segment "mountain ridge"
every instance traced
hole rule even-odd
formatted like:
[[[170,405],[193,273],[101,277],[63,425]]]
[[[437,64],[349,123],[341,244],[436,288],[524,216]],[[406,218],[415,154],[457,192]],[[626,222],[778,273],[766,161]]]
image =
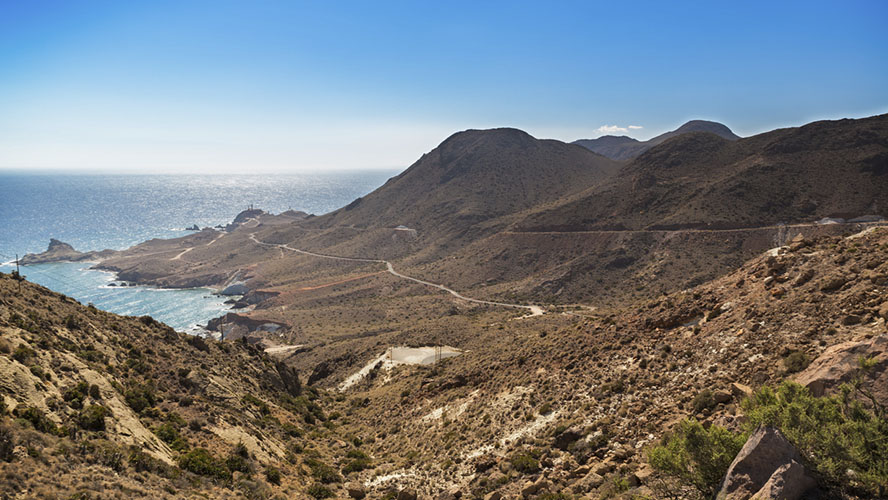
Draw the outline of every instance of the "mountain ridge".
[[[675,136],[695,132],[709,132],[729,140],[736,140],[740,138],[726,126],[718,122],[702,120],[692,120],[685,123],[676,129],[659,135],[646,141],[642,141],[626,136],[618,136],[608,135],[593,139],[582,139],[571,142],[615,160],[622,161],[630,160],[642,154],[649,149]]]

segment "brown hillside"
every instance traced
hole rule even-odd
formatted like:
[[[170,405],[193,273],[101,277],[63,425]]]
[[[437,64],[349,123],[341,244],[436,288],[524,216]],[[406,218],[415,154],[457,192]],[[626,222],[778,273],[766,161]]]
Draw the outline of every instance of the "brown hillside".
[[[740,139],[728,127],[720,123],[702,120],[693,120],[686,123],[677,129],[657,136],[647,141],[641,141],[625,136],[605,136],[594,139],[583,139],[572,142],[609,158],[620,161],[631,160],[653,147],[673,137],[692,132],[706,132],[715,134],[725,139],[732,140]]]
[[[618,164],[583,148],[552,140],[538,140],[519,130],[505,128],[489,130],[471,130],[455,134],[421,158],[408,169],[372,193],[314,222],[322,227],[353,226],[361,228],[406,226],[433,240],[443,236],[459,238],[486,231],[478,225],[494,218],[518,212],[542,203],[550,202],[600,182],[617,171]]]
[[[712,134],[694,133],[675,137],[650,150],[625,167],[605,185],[591,188],[582,195],[528,217],[520,225],[525,228],[561,228],[570,230],[619,227],[633,229],[675,227],[746,227],[815,220],[827,216],[854,217],[888,212],[888,114],[864,119],[816,122],[797,128],[783,129],[731,142]]]

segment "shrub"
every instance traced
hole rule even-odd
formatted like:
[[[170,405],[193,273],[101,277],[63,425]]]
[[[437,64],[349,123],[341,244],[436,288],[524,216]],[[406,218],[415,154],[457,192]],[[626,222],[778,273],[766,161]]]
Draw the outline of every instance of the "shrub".
[[[326,484],[342,482],[342,478],[338,471],[334,468],[316,459],[308,459],[304,462],[310,467],[313,476],[322,483]]]
[[[20,344],[15,350],[12,355],[12,358],[21,363],[25,364],[32,359],[35,355],[35,351],[23,344]]]
[[[696,414],[716,406],[716,405],[712,391],[709,389],[704,389],[695,396],[692,401],[692,406]]]
[[[137,385],[125,391],[124,395],[126,403],[136,412],[140,413],[147,408],[153,406],[156,402],[156,397],[152,388],[146,385]]]
[[[94,384],[89,387],[89,395],[94,399],[101,399],[101,397],[100,388],[95,384]]]
[[[280,485],[281,479],[281,474],[280,470],[274,467],[267,467],[265,471],[265,475],[267,480],[271,483],[276,485]]]
[[[56,427],[54,423],[46,417],[44,413],[39,409],[35,407],[29,407],[21,409],[17,408],[14,412],[15,416],[28,422],[38,431],[46,433],[55,433]]]
[[[3,425],[4,426],[0,426],[0,461],[11,461],[13,457],[13,452],[15,445],[15,437],[11,427]]]
[[[827,484],[837,489],[845,489],[850,481],[852,489],[871,496],[880,496],[886,493],[885,486],[888,482],[888,422],[883,408],[877,406],[871,411],[863,406],[856,397],[859,392],[859,378],[854,383],[843,385],[839,395],[824,397],[813,397],[806,387],[787,381],[775,389],[764,387],[744,402],[743,406],[750,426],[766,425],[777,427],[789,441],[793,443]]]
[[[146,453],[136,446],[131,446],[128,458],[129,465],[137,472],[152,472],[167,477],[170,475],[170,467],[165,463],[157,459]]]
[[[195,448],[179,457],[177,461],[179,468],[199,475],[212,477],[223,480],[227,480],[231,478],[231,473],[223,463],[211,455],[209,451],[203,448]]]
[[[533,450],[529,451],[524,451],[516,452],[511,456],[510,461],[513,467],[519,472],[527,474],[537,473],[540,469],[538,458],[540,454]]]
[[[171,448],[177,451],[184,451],[188,449],[188,444],[186,440],[182,438],[177,427],[173,423],[167,422],[162,424],[153,430],[154,434],[158,436],[161,440],[170,445]]]
[[[737,434],[713,424],[707,429],[694,419],[688,419],[681,422],[675,431],[664,437],[662,441],[649,452],[648,461],[655,470],[679,480],[683,484],[691,484],[703,497],[712,497],[731,463],[745,442],[746,436],[742,434]]]
[[[342,469],[343,473],[348,474],[354,472],[359,472],[368,469],[372,467],[372,462],[369,456],[361,450],[354,449],[349,451],[346,455],[347,458],[351,459]]]
[[[322,499],[329,498],[333,497],[333,492],[327,487],[321,484],[314,484],[307,489],[307,494],[313,498],[318,499]]]
[[[783,361],[784,367],[788,373],[794,373],[799,372],[807,368],[810,363],[810,358],[803,352],[797,351],[788,355]]]
[[[80,427],[86,430],[97,431],[105,431],[105,418],[109,413],[108,409],[100,405],[91,405],[81,410],[81,411],[78,417],[78,423]]]
[[[252,466],[249,460],[250,456],[247,447],[240,441],[233,449],[226,461],[226,465],[229,470],[233,472],[237,471],[248,474],[252,474]]]
[[[89,391],[89,384],[83,381],[82,381],[73,386],[63,391],[62,395],[64,400],[68,403],[71,408],[78,409],[82,408],[84,399]]]

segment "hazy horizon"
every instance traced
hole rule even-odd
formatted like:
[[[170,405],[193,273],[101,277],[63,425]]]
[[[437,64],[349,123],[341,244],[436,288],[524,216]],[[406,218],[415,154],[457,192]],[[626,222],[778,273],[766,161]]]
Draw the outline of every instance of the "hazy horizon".
[[[0,11],[0,171],[116,173],[293,173],[303,171],[402,170],[458,130],[515,126],[537,137],[570,141],[614,134],[645,140],[694,119],[718,120],[742,137],[821,119],[855,118],[888,112],[885,90],[888,86],[888,38],[881,23],[888,17],[888,4],[874,1],[757,3],[717,7],[707,3],[608,5],[567,2],[543,7],[530,3],[451,3],[446,6],[415,6],[396,3],[366,4],[221,3],[199,2],[4,4]]]

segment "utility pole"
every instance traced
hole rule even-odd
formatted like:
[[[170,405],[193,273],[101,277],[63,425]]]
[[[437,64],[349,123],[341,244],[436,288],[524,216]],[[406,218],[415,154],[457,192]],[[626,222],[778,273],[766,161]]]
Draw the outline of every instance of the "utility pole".
[[[15,254],[16,267],[15,276],[16,280],[18,283],[18,290],[20,294],[21,292],[21,283],[23,279],[20,272],[18,253]]]

